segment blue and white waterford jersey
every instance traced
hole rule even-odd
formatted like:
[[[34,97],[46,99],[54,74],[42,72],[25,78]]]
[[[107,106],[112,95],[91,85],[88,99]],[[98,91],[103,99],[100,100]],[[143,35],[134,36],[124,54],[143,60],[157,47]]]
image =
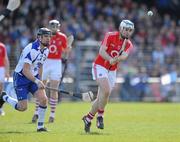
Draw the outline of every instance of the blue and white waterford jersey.
[[[37,40],[32,43],[28,44],[23,50],[20,57],[19,61],[15,69],[15,73],[16,72],[22,75],[23,75],[22,72],[24,64],[25,63],[27,63],[31,65],[31,71],[34,76],[36,76],[38,73],[38,71],[41,63],[42,65],[45,61],[49,53],[49,49],[47,48],[42,49],[40,48],[40,44],[38,40]]]

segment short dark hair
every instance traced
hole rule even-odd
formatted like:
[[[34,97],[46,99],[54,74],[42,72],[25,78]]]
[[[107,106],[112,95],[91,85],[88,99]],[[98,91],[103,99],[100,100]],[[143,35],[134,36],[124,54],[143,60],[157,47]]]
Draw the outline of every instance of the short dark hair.
[[[37,34],[37,36],[47,35],[51,35],[51,30],[47,29],[49,28],[42,27],[44,28],[39,28]]]

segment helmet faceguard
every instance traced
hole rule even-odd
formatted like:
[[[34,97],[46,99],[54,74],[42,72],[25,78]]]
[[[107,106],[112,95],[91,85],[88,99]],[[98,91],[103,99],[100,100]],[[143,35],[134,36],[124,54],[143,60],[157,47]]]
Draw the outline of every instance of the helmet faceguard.
[[[129,20],[124,20],[120,23],[119,28],[122,38],[128,38],[133,34],[134,30],[134,23]]]
[[[53,34],[57,32],[58,30],[59,32],[60,24],[58,20],[50,20],[49,23],[49,27],[51,30]]]
[[[47,28],[46,28],[42,27],[44,28],[40,28],[37,33],[38,40],[39,40],[42,45],[46,47],[47,46],[49,46],[50,39],[51,35],[52,35],[51,30],[50,30]]]

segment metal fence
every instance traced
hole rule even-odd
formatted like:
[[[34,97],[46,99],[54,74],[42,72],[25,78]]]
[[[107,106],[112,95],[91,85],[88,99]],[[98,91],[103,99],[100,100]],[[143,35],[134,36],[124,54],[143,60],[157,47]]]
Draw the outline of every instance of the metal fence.
[[[180,102],[180,79],[178,77],[176,72],[167,73],[160,77],[150,77],[146,74],[142,72],[141,73],[137,72],[133,74],[131,73],[129,67],[125,73],[122,69],[127,67],[125,66],[130,63],[133,59],[129,59],[125,65],[123,63],[121,68],[121,70],[117,72],[117,79],[115,87],[110,97],[110,101],[149,101],[158,102],[165,101],[176,102]],[[92,90],[96,95],[98,89],[96,82],[92,80],[91,70],[93,61],[97,55],[99,50],[100,42],[96,41],[89,40],[85,41],[81,41],[75,42],[74,46],[75,46],[72,50],[68,65],[68,68],[64,79],[61,88],[64,89],[78,92],[81,91],[85,91]],[[9,81],[5,83],[5,88],[9,94],[13,95],[14,91],[13,92],[12,77]],[[62,94],[61,99],[76,100]]]

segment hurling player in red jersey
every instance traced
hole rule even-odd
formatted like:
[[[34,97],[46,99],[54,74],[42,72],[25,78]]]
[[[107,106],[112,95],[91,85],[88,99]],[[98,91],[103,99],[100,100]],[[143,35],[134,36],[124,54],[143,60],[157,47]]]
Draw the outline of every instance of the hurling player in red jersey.
[[[85,127],[84,128],[85,132],[90,132],[90,130],[91,122],[97,112],[96,126],[100,129],[104,129],[104,125],[103,118],[105,107],[107,103],[112,90],[115,84],[116,78],[116,72],[118,63],[127,59],[129,52],[133,46],[132,45],[131,41],[129,39],[133,33],[134,29],[134,24],[129,20],[124,20],[120,23],[119,27],[119,31],[111,32],[106,33],[101,45],[99,52],[93,64],[92,71],[93,79],[97,81],[98,87],[98,92],[96,100],[93,103],[91,109],[88,114],[83,117],[82,119],[84,123]],[[123,50],[120,55],[120,51],[123,49],[122,46],[124,43],[124,50]]]
[[[7,55],[6,48],[4,44],[0,42],[0,95],[3,90],[3,84],[5,80],[5,77],[9,78],[9,60]],[[5,113],[1,107],[0,110],[0,115],[3,115],[1,116],[5,115]]]
[[[63,52],[67,53],[68,52],[67,43],[67,36],[61,32],[59,30],[60,24],[58,20],[50,20],[49,23],[49,28],[52,32],[52,36],[50,41],[49,52],[48,58],[43,66],[42,80],[46,85],[46,83],[48,79],[50,83],[50,87],[54,88],[58,88],[62,74],[62,54]],[[49,119],[49,123],[50,123],[54,122],[56,106],[58,102],[58,95],[57,91],[52,91],[51,89],[50,94],[49,102],[51,110],[51,111]],[[36,108],[32,121],[34,123],[37,121],[38,115],[37,116],[38,110],[38,101],[36,101]]]

